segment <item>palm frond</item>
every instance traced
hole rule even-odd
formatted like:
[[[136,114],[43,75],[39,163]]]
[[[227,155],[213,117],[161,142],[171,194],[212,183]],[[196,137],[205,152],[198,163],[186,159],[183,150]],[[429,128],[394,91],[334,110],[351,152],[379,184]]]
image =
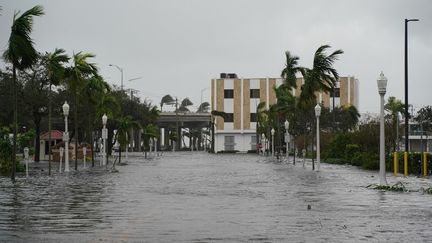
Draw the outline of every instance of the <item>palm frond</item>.
[[[3,54],[4,59],[12,63],[16,67],[21,70],[29,67],[34,64],[37,58],[38,54],[33,45],[34,44],[32,38],[30,37],[33,27],[33,17],[40,16],[44,14],[42,6],[38,5],[28,10],[21,15],[19,11],[14,14],[12,27],[11,28],[11,34],[8,43],[8,47]]]

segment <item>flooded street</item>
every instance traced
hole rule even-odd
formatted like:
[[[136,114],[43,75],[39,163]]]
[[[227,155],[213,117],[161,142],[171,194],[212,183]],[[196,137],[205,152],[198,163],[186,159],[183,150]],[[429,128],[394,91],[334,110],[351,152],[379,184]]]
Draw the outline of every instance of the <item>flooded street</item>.
[[[254,155],[215,155],[204,153],[183,152],[179,153],[166,153],[162,156],[147,161],[141,155],[129,156],[128,165],[118,167],[119,173],[109,173],[97,167],[76,173],[72,172],[67,176],[56,174],[52,178],[44,175],[27,179],[20,177],[14,186],[8,178],[0,178],[0,242],[22,241],[43,242],[71,241],[76,242],[120,241],[129,242],[246,242],[250,241],[267,242],[405,242],[432,242],[432,196],[415,192],[402,193],[377,191],[365,188],[369,184],[378,182],[377,174],[348,166],[321,164],[322,172],[312,172],[309,165],[305,168],[298,164],[294,166]],[[411,190],[430,186],[430,179],[414,178],[395,178],[388,173],[389,182],[403,181]]]

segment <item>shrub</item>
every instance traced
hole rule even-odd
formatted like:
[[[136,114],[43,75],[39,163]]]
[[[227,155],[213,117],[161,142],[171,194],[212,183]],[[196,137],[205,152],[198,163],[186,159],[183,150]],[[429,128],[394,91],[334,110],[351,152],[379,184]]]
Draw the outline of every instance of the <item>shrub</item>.
[[[379,159],[378,155],[373,153],[364,152],[360,154],[360,157],[361,165],[363,169],[372,170],[378,170],[379,168]]]
[[[348,163],[343,159],[339,158],[327,158],[323,161],[325,161],[325,163],[334,164],[344,164]]]
[[[323,152],[324,157],[331,158],[345,158],[345,153],[346,145],[351,143],[351,134],[347,133],[342,133],[336,135],[331,139],[329,144],[324,153]]]
[[[358,145],[356,144],[348,144],[345,146],[345,150],[344,159],[350,163],[350,164],[354,165],[353,160],[356,156],[357,157],[356,159],[358,160],[360,149]],[[355,164],[357,165],[361,165],[361,163],[359,164]],[[356,161],[357,163],[359,162],[357,161]]]

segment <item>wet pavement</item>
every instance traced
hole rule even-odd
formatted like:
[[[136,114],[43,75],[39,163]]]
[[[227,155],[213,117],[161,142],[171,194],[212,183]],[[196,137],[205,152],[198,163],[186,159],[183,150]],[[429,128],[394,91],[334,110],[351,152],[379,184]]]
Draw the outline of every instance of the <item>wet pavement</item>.
[[[372,190],[365,187],[372,183],[378,183],[377,172],[364,171],[350,166],[321,164],[321,172],[313,172],[309,162],[304,169],[300,164],[279,163],[270,158],[253,155],[215,155],[198,152],[182,152],[178,153],[166,153],[160,157],[146,159],[140,154],[130,155],[126,165],[118,167],[119,173],[111,173],[99,167],[74,171],[71,162],[71,172],[67,175],[56,172],[49,178],[43,163],[33,168],[29,179],[20,176],[14,185],[5,177],[0,178],[0,242],[155,242],[372,242],[432,242],[432,196],[418,191],[401,193]],[[409,189],[416,190],[432,186],[431,179],[394,177],[388,173],[388,180],[391,184],[401,180]]]

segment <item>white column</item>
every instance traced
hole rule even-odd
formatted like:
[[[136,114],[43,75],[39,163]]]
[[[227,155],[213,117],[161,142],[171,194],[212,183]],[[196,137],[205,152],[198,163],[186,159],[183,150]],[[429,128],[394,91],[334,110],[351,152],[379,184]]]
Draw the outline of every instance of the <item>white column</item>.
[[[65,172],[69,172],[69,144],[68,127],[68,123],[67,116],[65,116],[65,132],[64,136],[65,144]]]
[[[320,171],[320,140],[319,123],[319,116],[317,116],[317,127],[316,131],[317,135],[316,133],[317,139],[317,166],[316,171]]]
[[[387,183],[386,179],[385,162],[385,148],[384,144],[385,142],[384,123],[384,94],[380,94],[380,173],[380,184],[382,185],[386,185]]]

